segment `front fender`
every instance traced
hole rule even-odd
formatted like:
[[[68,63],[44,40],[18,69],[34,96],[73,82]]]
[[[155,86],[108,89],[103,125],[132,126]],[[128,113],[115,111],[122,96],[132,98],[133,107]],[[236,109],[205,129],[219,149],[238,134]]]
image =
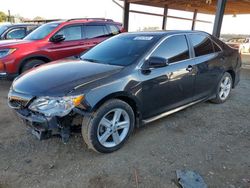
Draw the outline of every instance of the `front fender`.
[[[85,98],[90,107],[90,111],[94,111],[95,110],[106,101],[113,98],[125,98],[134,102],[136,106],[136,108],[140,111],[142,105],[141,104],[141,87],[140,83],[133,80],[128,80],[128,78],[124,78],[126,79],[122,79],[116,80],[107,84],[104,84],[97,87],[89,91],[85,96]]]

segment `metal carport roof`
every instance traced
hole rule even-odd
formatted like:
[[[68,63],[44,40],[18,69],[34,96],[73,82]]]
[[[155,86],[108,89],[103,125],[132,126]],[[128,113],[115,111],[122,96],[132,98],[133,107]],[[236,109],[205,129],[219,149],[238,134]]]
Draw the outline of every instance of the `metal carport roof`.
[[[136,4],[160,7],[164,8],[164,11],[162,15],[158,15],[150,13],[137,11],[130,11],[133,12],[140,13],[159,16],[163,17],[162,29],[166,29],[166,22],[168,15],[168,9],[172,9],[195,12],[192,21],[192,29],[194,29],[197,15],[197,13],[213,14],[217,15],[215,17],[213,31],[213,35],[219,37],[220,35],[221,28],[224,14],[230,14],[234,15],[239,14],[250,14],[250,0],[120,0],[124,2],[124,12],[123,19],[124,27],[127,31],[128,29],[130,6],[131,3]]]

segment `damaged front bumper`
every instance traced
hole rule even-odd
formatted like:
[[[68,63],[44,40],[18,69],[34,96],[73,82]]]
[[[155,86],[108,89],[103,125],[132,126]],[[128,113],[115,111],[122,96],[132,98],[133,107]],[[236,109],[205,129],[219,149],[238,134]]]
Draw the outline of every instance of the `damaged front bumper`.
[[[36,136],[39,140],[50,138],[52,135],[59,134],[59,129],[58,122],[56,117],[53,117],[49,118],[44,116],[40,114],[35,114],[30,111],[26,109],[22,109],[20,110],[15,110],[15,111],[20,119],[30,128],[32,134]]]
[[[82,117],[88,114],[87,111],[87,105],[82,101],[83,97],[82,95],[78,96],[74,98],[72,96],[56,98],[57,99],[51,98],[44,98],[44,100],[34,97],[34,96],[21,93],[14,91],[12,87],[8,95],[8,103],[9,107],[13,109],[16,113],[19,118],[27,125],[28,125],[30,129],[32,134],[36,136],[40,140],[48,138],[54,135],[60,135],[64,143],[68,141],[70,136],[70,131],[77,126],[76,125],[81,125],[82,122],[78,121],[75,125],[76,121],[76,119],[81,120]],[[42,110],[32,109],[32,104],[34,103],[39,106],[39,104],[43,106],[43,105],[48,103],[52,106],[46,110]],[[50,109],[54,109],[55,113],[51,113]],[[67,104],[71,105],[69,110]],[[59,106],[56,104],[62,104],[62,107],[60,105]]]
[[[68,142],[70,135],[70,130],[72,123],[73,115],[72,117],[66,116],[61,118],[57,117],[47,117],[42,114],[36,113],[33,112],[27,109],[16,109],[15,111],[20,120],[25,123],[29,128],[30,132],[37,138],[40,140],[47,139],[53,136],[57,135],[61,136],[62,140],[64,143]],[[77,109],[73,111],[79,114],[81,112],[81,115],[85,114],[81,111],[81,110]]]

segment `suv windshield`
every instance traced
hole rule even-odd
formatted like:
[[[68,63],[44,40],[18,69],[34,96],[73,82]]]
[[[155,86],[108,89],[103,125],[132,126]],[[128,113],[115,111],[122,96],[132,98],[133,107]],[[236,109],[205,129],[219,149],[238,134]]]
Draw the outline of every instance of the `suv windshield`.
[[[121,66],[126,66],[132,64],[145,54],[149,49],[151,47],[157,42],[160,37],[160,36],[139,35],[129,34],[123,34],[116,37],[114,37],[101,43],[87,52],[81,56],[81,59],[84,60],[99,63],[116,65]]]
[[[32,32],[23,39],[25,40],[39,40],[44,38],[53,30],[60,24],[58,23],[48,23],[50,24],[45,24],[39,27]]]
[[[0,25],[0,35],[2,35],[4,31],[8,28],[6,25]]]

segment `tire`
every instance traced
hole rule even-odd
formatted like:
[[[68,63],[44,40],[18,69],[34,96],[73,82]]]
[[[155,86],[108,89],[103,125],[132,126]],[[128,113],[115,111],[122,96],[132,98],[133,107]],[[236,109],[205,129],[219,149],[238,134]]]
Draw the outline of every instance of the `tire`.
[[[39,59],[32,59],[30,60],[29,60],[26,62],[25,63],[22,67],[21,69],[21,73],[23,73],[27,71],[32,68],[39,66],[47,62],[44,61]]]
[[[212,99],[211,102],[218,104],[223,103],[229,98],[232,88],[233,83],[232,76],[227,72],[225,72],[220,81],[218,84],[216,92],[216,98]]]
[[[113,99],[104,103],[103,105],[90,115],[83,118],[82,129],[82,135],[85,142],[89,148],[97,152],[104,153],[110,153],[115,151],[121,148],[133,131],[135,126],[135,116],[133,110],[130,105],[123,101],[118,99]],[[114,118],[118,115],[121,118]],[[116,121],[112,120],[116,119]]]

